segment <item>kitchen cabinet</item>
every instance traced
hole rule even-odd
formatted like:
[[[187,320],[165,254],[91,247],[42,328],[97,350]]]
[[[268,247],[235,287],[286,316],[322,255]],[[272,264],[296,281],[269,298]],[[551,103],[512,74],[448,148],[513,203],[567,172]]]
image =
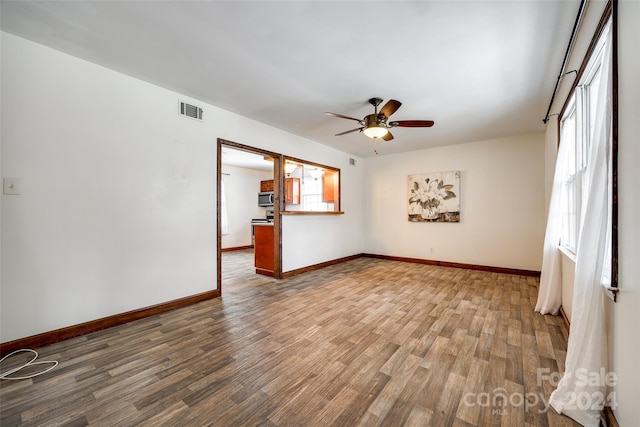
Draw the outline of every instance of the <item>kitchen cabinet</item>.
[[[254,260],[256,273],[273,277],[274,271],[274,227],[272,223],[270,224],[254,224]]]
[[[264,181],[260,181],[260,192],[265,192],[274,191],[274,180],[262,180]]]
[[[284,190],[285,194],[285,204],[300,204],[300,178],[285,178],[285,186]]]
[[[329,202],[337,204],[339,196],[338,189],[338,173],[333,171],[325,171],[325,172],[322,178],[322,201],[329,203]]]

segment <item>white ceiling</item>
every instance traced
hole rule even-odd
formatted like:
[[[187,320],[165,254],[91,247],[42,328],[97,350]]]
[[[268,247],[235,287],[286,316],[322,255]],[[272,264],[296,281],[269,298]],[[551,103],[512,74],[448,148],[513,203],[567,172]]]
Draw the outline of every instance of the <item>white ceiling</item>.
[[[374,156],[372,140],[357,132],[335,138],[335,134],[358,126],[356,122],[323,115],[328,111],[359,118],[374,112],[366,100],[374,96],[402,101],[402,107],[391,117],[395,120],[435,120],[433,128],[394,128],[394,141],[378,143],[380,155],[539,131],[578,9],[578,0],[444,1],[45,1],[1,1],[1,25],[3,30],[70,54],[336,148],[361,157]]]
[[[222,148],[222,158],[221,160],[222,164],[227,165],[252,169],[266,171],[273,171],[274,165],[273,161],[268,161],[264,159],[264,156],[249,152],[235,149],[224,146]]]

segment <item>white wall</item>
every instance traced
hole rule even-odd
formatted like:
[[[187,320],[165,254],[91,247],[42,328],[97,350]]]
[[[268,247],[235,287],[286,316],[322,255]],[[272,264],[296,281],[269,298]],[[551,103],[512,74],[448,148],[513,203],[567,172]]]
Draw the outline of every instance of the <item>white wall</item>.
[[[640,174],[638,166],[640,162],[640,82],[640,48],[638,42],[640,38],[640,1],[620,1],[618,5],[619,9],[619,74],[619,159],[618,168],[619,198],[619,283],[620,291],[617,304],[610,304],[613,322],[609,324],[609,342],[611,358],[611,370],[618,374],[619,381],[616,389],[619,406],[614,412],[621,426],[639,425],[640,419],[640,366],[637,361],[640,350],[640,283],[640,224],[638,212],[640,212]]]
[[[283,272],[294,270],[309,265],[316,264],[364,252],[364,225],[362,219],[365,214],[365,199],[363,177],[363,161],[355,157],[356,165],[349,165],[349,157],[342,157],[331,162],[316,162],[340,169],[340,208],[345,214],[329,215],[283,215],[282,219],[283,261]],[[304,160],[312,160],[315,154],[308,152],[296,157]],[[306,251],[306,262],[299,256],[298,251]],[[360,251],[354,252],[353,247],[358,247]],[[344,185],[351,182],[353,185]]]
[[[548,216],[549,208],[549,204],[551,196],[553,181],[555,170],[555,165],[557,156],[558,140],[558,120],[557,116],[551,116],[548,122],[545,131],[545,225]]]
[[[190,100],[204,109],[204,122],[178,116],[178,101],[185,98],[178,94],[2,32],[2,175],[21,179],[22,195],[2,197],[2,249],[0,341],[4,342],[207,291],[216,288],[216,137],[346,169],[350,155],[197,101]],[[304,228],[305,238],[288,242],[284,265],[304,266],[362,251],[362,169],[350,167],[342,176],[345,215],[323,224],[332,229]],[[326,245],[320,253],[308,251],[307,241],[322,241]],[[295,222],[284,218],[283,235],[291,232],[297,232]],[[347,240],[326,240],[326,234],[351,237]]]
[[[367,159],[365,175],[367,204],[366,232],[367,252],[378,254],[519,269],[540,270],[544,224],[544,134],[540,133],[431,149]],[[445,171],[461,170],[461,184],[460,195],[461,223],[416,223],[407,221],[407,175],[412,174]]]
[[[215,226],[215,174],[215,135],[201,123],[179,118],[176,113],[178,95],[2,33],[2,127],[3,175],[21,179],[22,195],[2,197],[2,340],[6,341],[201,292],[215,288]]]
[[[257,196],[260,189],[260,181],[265,180],[273,179],[273,172],[237,167],[223,164],[222,171],[230,175],[223,176],[227,198],[227,209],[229,221],[229,228],[230,234],[222,236],[222,248],[230,248],[252,245],[251,230],[251,218],[265,218],[266,212],[266,208],[258,206],[257,201]]]

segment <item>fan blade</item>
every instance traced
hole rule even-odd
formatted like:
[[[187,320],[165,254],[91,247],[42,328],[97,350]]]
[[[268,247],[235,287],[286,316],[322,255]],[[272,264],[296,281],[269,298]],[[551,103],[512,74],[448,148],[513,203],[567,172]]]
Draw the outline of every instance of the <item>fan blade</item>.
[[[353,120],[360,122],[363,120],[347,116],[340,114],[328,112],[325,112],[325,115],[332,116],[340,118],[348,119]]]
[[[361,127],[353,129],[343,132],[337,134],[334,136],[339,136],[347,134],[352,132],[359,131],[357,130],[362,131],[363,128]]]
[[[393,136],[391,133],[391,132],[387,132],[387,134],[386,134],[381,138],[386,141],[389,141],[395,138]]]
[[[382,108],[379,113],[387,118],[389,118],[402,104],[402,103],[396,100],[389,100]]]
[[[420,120],[404,120],[402,121],[397,121],[389,122],[388,125],[392,127],[431,127],[434,125],[434,121]]]

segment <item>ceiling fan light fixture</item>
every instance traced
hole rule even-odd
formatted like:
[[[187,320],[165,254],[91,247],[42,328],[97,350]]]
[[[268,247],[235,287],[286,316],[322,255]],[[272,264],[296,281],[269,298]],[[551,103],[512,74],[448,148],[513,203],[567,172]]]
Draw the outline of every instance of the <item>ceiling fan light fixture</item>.
[[[384,127],[375,125],[376,126],[371,126],[364,128],[363,133],[368,137],[374,139],[381,138],[385,136],[388,132],[388,131],[389,130]]]
[[[434,125],[434,122],[430,120],[411,120],[389,121],[390,116],[395,113],[402,104],[401,102],[391,99],[378,111],[378,106],[382,103],[382,98],[372,98],[368,101],[374,108],[374,113],[365,116],[362,120],[352,117],[326,111],[325,115],[356,121],[361,126],[359,127],[335,134],[335,136],[345,135],[354,132],[359,131],[363,133],[368,137],[375,140],[382,139],[388,142],[395,138],[389,130],[396,127],[410,127],[414,128],[421,127],[430,127]]]

